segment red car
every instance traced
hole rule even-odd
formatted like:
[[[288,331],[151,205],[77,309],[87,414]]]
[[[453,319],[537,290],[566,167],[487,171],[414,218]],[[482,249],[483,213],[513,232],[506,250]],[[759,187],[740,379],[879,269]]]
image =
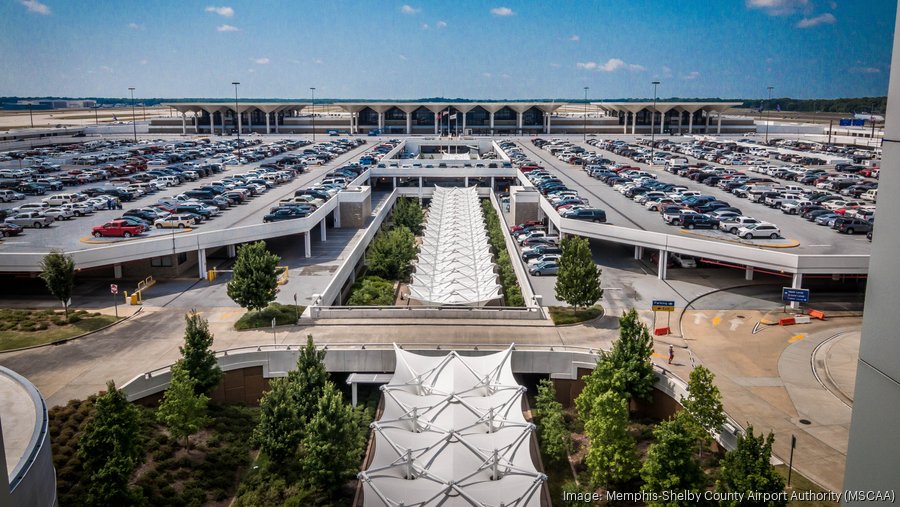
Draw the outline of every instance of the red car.
[[[0,234],[4,237],[14,236],[19,234],[22,232],[23,228],[17,225],[10,223],[4,222],[0,222]]]
[[[131,225],[127,222],[123,220],[113,220],[102,225],[94,227],[91,234],[95,237],[123,237],[128,238],[140,234],[144,231],[144,227],[139,225]]]
[[[542,225],[544,221],[536,220],[529,221],[524,222],[526,223],[515,225],[510,227],[510,232],[514,233],[524,228],[536,225]]]

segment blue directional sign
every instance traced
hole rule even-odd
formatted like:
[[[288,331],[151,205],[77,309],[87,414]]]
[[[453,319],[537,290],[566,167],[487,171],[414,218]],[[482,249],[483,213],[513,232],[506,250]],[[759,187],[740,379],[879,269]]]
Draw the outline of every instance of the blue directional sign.
[[[810,292],[809,289],[802,289],[783,287],[782,298],[784,302],[809,302],[809,296]]]
[[[652,300],[652,310],[655,311],[671,312],[674,311],[675,302],[670,300]]]

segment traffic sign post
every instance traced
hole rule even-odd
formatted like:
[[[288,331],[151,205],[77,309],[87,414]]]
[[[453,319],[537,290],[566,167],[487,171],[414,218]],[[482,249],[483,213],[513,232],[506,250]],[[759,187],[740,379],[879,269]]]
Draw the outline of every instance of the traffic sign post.
[[[788,302],[809,303],[810,292],[809,289],[783,287],[782,292],[783,306],[783,310],[786,314],[786,307]]]
[[[670,322],[671,314],[674,310],[675,302],[671,300],[652,300],[651,308],[654,313],[654,333],[658,335],[663,334],[670,334]],[[664,329],[664,333],[660,332],[656,327],[657,313],[658,311],[667,312],[667,325]]]
[[[117,284],[111,284],[110,287],[110,291],[113,296],[114,301],[115,313],[115,317],[118,318],[118,314],[117,307],[118,300],[116,296],[118,293],[118,288]]]

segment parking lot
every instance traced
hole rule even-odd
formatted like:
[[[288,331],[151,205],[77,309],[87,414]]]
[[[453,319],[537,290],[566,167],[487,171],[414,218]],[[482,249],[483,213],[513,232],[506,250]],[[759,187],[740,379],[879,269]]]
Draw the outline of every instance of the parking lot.
[[[587,198],[591,206],[606,210],[607,223],[644,230],[673,234],[689,234],[718,241],[731,241],[753,245],[781,248],[790,248],[792,254],[869,254],[869,242],[864,235],[845,235],[807,221],[797,216],[784,214],[780,210],[739,198],[717,187],[711,187],[664,171],[660,165],[652,166],[582,143],[581,138],[569,137],[569,141],[574,145],[596,153],[613,162],[633,167],[652,174],[659,181],[682,186],[714,197],[740,209],[742,214],[775,224],[781,229],[781,238],[776,240],[762,239],[746,240],[718,230],[697,230],[689,231],[666,224],[657,212],[653,212],[621,194],[606,184],[588,175],[580,165],[569,164],[554,157],[547,151],[535,147],[529,139],[522,139],[519,144],[528,157],[554,173],[567,186],[577,191],[579,196]],[[698,163],[696,159],[688,158],[690,163]]]
[[[246,143],[241,154],[258,151],[267,156],[231,161],[232,165],[223,165],[224,171],[219,172],[174,186],[163,187],[158,191],[121,203],[123,209],[99,209],[86,216],[54,221],[44,229],[25,228],[19,235],[5,238],[0,245],[0,252],[23,252],[46,251],[54,248],[69,251],[88,248],[98,243],[122,241],[123,238],[95,238],[91,236],[92,228],[122,216],[129,210],[149,208],[163,200],[171,199],[188,190],[205,186],[233,175],[243,174],[260,169],[261,165],[272,164],[289,156],[300,162],[290,166],[297,177],[291,181],[264,186],[259,185],[261,193],[239,204],[226,206],[217,217],[203,221],[192,230],[206,231],[260,223],[277,201],[293,196],[296,191],[321,180],[326,173],[353,160],[368,149],[364,143],[343,153],[328,161],[316,161],[301,153],[310,146],[297,137],[285,136],[281,138],[267,138],[265,145],[256,140]],[[43,157],[40,163],[59,166],[56,170],[38,175],[34,178],[59,180],[62,175],[71,176],[70,172],[122,164],[129,151],[137,147],[170,146],[164,153],[183,140],[160,140],[134,145],[128,141],[104,150],[103,154],[119,155],[112,160],[96,164],[76,165],[77,158],[86,156],[84,152],[59,154],[51,157]],[[79,193],[91,189],[106,189],[126,187],[135,183],[107,176],[107,180],[66,183],[61,190],[53,190],[41,195],[30,195],[20,200],[0,204],[0,209],[8,209],[40,202],[55,195]],[[157,235],[190,234],[192,229],[151,229],[134,239]],[[234,150],[228,149],[221,154],[207,152],[207,156],[197,157],[197,161],[219,163]],[[0,170],[17,170],[20,165],[27,167],[35,160],[24,161],[20,159],[0,162]],[[253,150],[254,146],[275,145],[280,142],[292,146],[294,150]],[[172,164],[148,165],[135,173],[149,172],[155,167],[168,167]],[[332,140],[327,140],[315,146],[325,145]]]

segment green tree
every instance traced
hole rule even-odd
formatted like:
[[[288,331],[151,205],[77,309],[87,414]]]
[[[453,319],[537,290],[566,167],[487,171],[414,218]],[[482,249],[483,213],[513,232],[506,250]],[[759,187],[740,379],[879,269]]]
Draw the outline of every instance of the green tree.
[[[593,408],[591,412],[591,418],[585,421],[585,433],[590,441],[590,447],[584,460],[591,475],[591,482],[595,487],[626,484],[638,475],[639,465],[634,438],[628,433],[629,413],[627,400],[618,392],[610,390],[593,399]]]
[[[75,265],[72,258],[59,251],[54,250],[43,257],[41,264],[42,272],[38,275],[45,283],[50,293],[63,303],[66,319],[68,319],[68,303],[75,285],[74,278]]]
[[[367,253],[367,259],[368,269],[371,274],[390,280],[395,280],[405,277],[409,272],[411,263],[417,254],[414,234],[404,226],[399,226],[387,232],[382,232],[375,236]]]
[[[722,505],[727,506],[752,505],[756,506],[779,507],[787,505],[787,501],[776,499],[766,502],[748,499],[747,494],[752,492],[758,494],[783,492],[785,487],[784,479],[775,469],[770,461],[774,436],[771,431],[766,437],[762,434],[754,435],[753,426],[748,426],[746,435],[738,435],[737,448],[726,453],[721,462],[721,469],[716,485],[717,491],[725,493],[745,493],[745,498],[741,501],[721,501]]]
[[[280,258],[268,251],[263,241],[241,245],[237,251],[237,257],[233,267],[233,279],[226,285],[227,294],[234,302],[251,311],[258,311],[264,309],[275,299],[277,291],[277,278],[276,269]]]
[[[537,386],[537,394],[535,398],[535,411],[541,447],[546,455],[555,461],[565,461],[571,448],[571,440],[570,433],[566,425],[562,404],[557,401],[555,388],[553,382],[548,379],[542,379]]]
[[[253,438],[262,451],[275,466],[273,470],[283,470],[296,459],[301,439],[301,419],[296,402],[296,386],[286,377],[277,377],[270,380],[269,391],[264,393],[260,401],[260,410],[259,421],[254,429]]]
[[[576,409],[582,421],[588,421],[593,417],[594,401],[609,390],[624,396],[625,390],[625,377],[623,372],[618,369],[611,359],[608,352],[600,351],[597,363],[591,373],[583,377],[584,387],[575,400]]]
[[[718,432],[726,421],[726,419],[722,405],[720,392],[714,383],[714,374],[702,365],[696,367],[691,371],[688,384],[688,397],[681,400],[684,408],[696,421],[699,426],[703,428],[707,434],[711,432]]]
[[[223,375],[211,347],[213,343],[213,336],[209,329],[208,321],[195,311],[193,310],[184,316],[186,324],[185,331],[184,345],[179,348],[182,358],[183,366],[189,376],[194,382],[195,394],[208,394],[217,387]]]
[[[648,449],[647,456],[640,473],[644,482],[643,489],[649,492],[661,493],[665,491],[699,491],[705,488],[706,478],[701,467],[694,457],[692,450],[696,437],[693,419],[684,411],[680,411],[672,418],[659,424],[653,431],[654,442]],[[647,502],[652,506],[663,506],[672,507],[685,505],[694,505],[694,503],[673,498],[665,500],[661,496],[657,502]]]
[[[175,363],[171,371],[172,378],[170,385],[166,391],[156,413],[157,420],[166,427],[175,439],[184,438],[186,449],[190,450],[190,436],[198,431],[208,423],[207,410],[209,397],[204,394],[195,392],[196,382],[189,374],[182,359]]]
[[[395,227],[400,226],[406,227],[415,235],[420,235],[424,227],[424,213],[422,208],[417,199],[413,199],[405,197],[399,197],[396,202],[393,213],[393,222]]]
[[[324,391],[329,375],[324,363],[326,351],[317,349],[312,336],[308,334],[306,346],[299,353],[296,369],[288,372],[288,379],[293,385],[291,392],[299,414],[302,429],[315,412],[318,402]]]
[[[613,345],[610,355],[614,368],[620,371],[623,377],[623,393],[627,399],[639,399],[648,401],[652,399],[653,384],[656,378],[651,359],[653,351],[653,341],[645,324],[641,323],[636,310],[632,309],[619,319],[620,331],[618,340]]]
[[[354,306],[389,306],[394,304],[394,283],[377,276],[366,276],[358,281],[354,286],[348,299],[347,305]]]
[[[588,240],[580,237],[569,235],[562,240],[561,246],[562,252],[558,264],[559,268],[555,288],[555,297],[577,308],[581,306],[589,306],[593,305],[602,298],[603,291],[600,285],[600,277],[602,270],[594,263]]]
[[[83,475],[87,483],[87,493],[84,504],[92,506],[131,505],[140,502],[140,493],[129,487],[129,482],[134,471],[142,460],[143,452],[140,437],[139,410],[127,401],[125,394],[117,389],[113,381],[108,381],[107,392],[98,396],[94,404],[94,414],[86,424],[78,444],[77,454],[82,463]]]
[[[321,396],[318,400],[315,414],[310,420],[306,430],[302,445],[301,465],[304,478],[309,481],[311,486],[333,498],[347,482],[352,477],[358,472],[365,443],[365,434],[360,423],[362,418],[359,412],[343,401],[341,393],[331,382],[327,382]]]

